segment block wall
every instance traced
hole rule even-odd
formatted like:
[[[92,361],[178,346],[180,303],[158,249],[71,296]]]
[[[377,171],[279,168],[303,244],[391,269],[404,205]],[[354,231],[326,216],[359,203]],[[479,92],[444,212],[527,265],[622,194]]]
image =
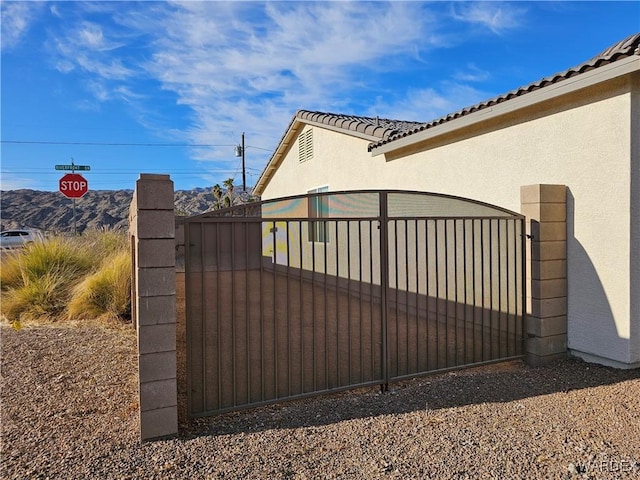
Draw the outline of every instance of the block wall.
[[[176,361],[175,240],[174,187],[169,175],[141,174],[136,186],[130,210],[129,219],[133,258],[132,305],[138,336],[140,434],[141,441],[174,435],[178,433]]]
[[[540,365],[566,356],[567,350],[567,239],[566,216],[566,185],[538,185],[521,186],[521,213],[526,216],[527,232],[529,239],[527,253],[527,278],[526,359],[532,365]]]

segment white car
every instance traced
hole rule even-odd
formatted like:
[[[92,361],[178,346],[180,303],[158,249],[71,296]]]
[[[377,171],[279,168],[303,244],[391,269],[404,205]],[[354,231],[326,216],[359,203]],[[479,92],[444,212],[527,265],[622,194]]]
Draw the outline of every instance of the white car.
[[[20,248],[31,242],[40,241],[44,241],[44,236],[39,230],[29,229],[16,229],[12,230],[8,230],[0,232],[0,248],[5,249]]]

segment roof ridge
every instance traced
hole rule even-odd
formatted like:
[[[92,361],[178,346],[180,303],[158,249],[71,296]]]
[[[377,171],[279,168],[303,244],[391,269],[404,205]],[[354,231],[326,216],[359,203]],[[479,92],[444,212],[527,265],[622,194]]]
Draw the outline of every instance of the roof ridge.
[[[632,55],[640,55],[640,31],[617,42],[590,59],[578,65],[507,92],[441,117],[404,131],[400,131],[369,145],[369,151],[398,139],[403,138],[469,114],[495,105],[562,81],[572,77],[614,62]]]
[[[593,57],[585,63],[591,62],[595,62],[599,60],[607,60],[616,55],[628,55],[632,54],[636,55],[640,55],[640,32],[632,34],[607,48],[597,55]]]
[[[385,139],[392,135],[415,128],[425,123],[402,120],[397,120],[378,117],[364,116],[326,112],[303,110],[298,110],[294,117],[303,120],[308,120],[327,125],[335,126],[345,130],[366,134],[381,139]]]

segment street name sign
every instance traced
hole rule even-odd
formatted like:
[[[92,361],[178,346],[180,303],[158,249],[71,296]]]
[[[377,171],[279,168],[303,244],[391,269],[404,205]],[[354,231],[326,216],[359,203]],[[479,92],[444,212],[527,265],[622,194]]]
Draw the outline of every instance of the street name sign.
[[[55,165],[55,169],[57,170],[70,171],[88,171],[90,170],[90,166],[88,165],[60,164],[59,165]]]

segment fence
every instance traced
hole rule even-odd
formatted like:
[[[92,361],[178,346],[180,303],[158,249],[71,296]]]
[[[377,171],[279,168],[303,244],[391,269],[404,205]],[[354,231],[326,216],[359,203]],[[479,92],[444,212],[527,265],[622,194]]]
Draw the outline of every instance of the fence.
[[[479,218],[488,212],[476,211],[465,219],[462,211],[458,211],[458,216],[435,218],[432,210],[422,219],[419,214],[411,219],[406,204],[403,211],[396,208],[404,203],[399,201],[385,212],[381,211],[374,215],[374,198],[371,192],[359,198],[370,200],[372,206],[368,213],[355,220],[348,218],[322,218],[325,206],[317,197],[313,206],[301,199],[288,199],[305,213],[297,219],[299,234],[308,236],[302,243],[304,251],[301,266],[310,258],[318,270],[305,271],[292,265],[293,243],[289,240],[283,242],[287,228],[277,229],[289,222],[289,230],[296,220],[291,210],[284,209],[285,215],[278,215],[277,203],[253,205],[253,210],[218,212],[218,224],[241,222],[259,224],[260,238],[256,241],[257,232],[247,233],[245,242],[259,248],[259,259],[253,258],[245,266],[245,270],[250,271],[255,275],[257,269],[259,279],[273,278],[282,279],[272,290],[266,290],[267,283],[261,284],[259,299],[275,298],[275,302],[259,305],[264,313],[261,325],[268,326],[275,316],[272,312],[285,308],[292,309],[295,302],[288,304],[278,301],[289,287],[288,299],[292,302],[291,288],[297,282],[300,288],[293,291],[304,295],[303,288],[317,295],[311,304],[308,300],[303,310],[306,323],[298,330],[308,335],[302,337],[306,342],[289,350],[289,345],[278,349],[278,358],[289,357],[289,351],[295,356],[297,351],[306,352],[304,358],[315,360],[315,368],[308,369],[304,377],[307,382],[313,381],[315,371],[315,387],[328,381],[320,377],[317,368],[322,359],[340,356],[342,365],[346,357],[352,370],[341,368],[338,384],[328,383],[331,388],[347,388],[353,384],[354,378],[373,384],[390,381],[412,374],[410,369],[422,370],[426,360],[427,368],[445,369],[447,365],[457,365],[461,358],[464,363],[473,358],[477,362],[489,361],[493,356],[492,350],[478,347],[488,339],[492,339],[493,350],[500,356],[518,353],[517,344],[510,343],[506,350],[503,340],[520,335],[520,330],[511,326],[514,308],[519,312],[522,307],[519,294],[505,296],[502,292],[503,285],[512,285],[516,277],[511,274],[496,277],[501,287],[492,289],[478,289],[479,281],[494,277],[498,263],[511,269],[519,260],[505,260],[504,256],[496,255],[494,246],[482,250],[481,255],[475,247],[477,239],[495,235],[501,236],[498,244],[512,240],[522,234],[522,226],[507,223],[507,227],[502,227],[504,217],[510,217],[517,223],[517,217],[501,211],[495,219]],[[176,399],[176,383],[191,403],[189,407],[193,414],[192,403],[202,393],[187,391],[186,385],[180,386],[182,374],[186,369],[181,359],[186,356],[186,345],[181,324],[176,332],[175,260],[176,248],[182,257],[182,224],[176,225],[173,209],[173,184],[167,175],[140,174],[130,210],[130,224],[133,264],[133,315],[137,324],[140,380],[140,439],[145,440],[176,434],[178,430],[178,403]],[[530,185],[521,187],[521,209],[526,215],[526,232],[532,240],[525,251],[527,268],[515,272],[519,278],[526,273],[525,289],[523,284],[523,298],[526,290],[526,360],[536,366],[566,355],[566,295],[566,187],[561,185]],[[361,238],[371,235],[370,250],[375,253],[380,247],[387,252],[380,257],[389,259],[389,252],[396,252],[385,272],[377,268],[374,253],[368,256],[365,250],[356,258],[350,253],[338,257],[333,264],[338,275],[331,275],[330,257],[326,256],[328,268],[324,268],[324,254],[314,253],[314,247],[319,252],[328,245],[345,245],[342,234],[346,231],[351,232],[358,231]],[[335,309],[340,312],[350,312],[345,325],[357,332],[355,318],[373,320],[374,328],[368,328],[372,335],[382,339],[369,341],[366,334],[360,337],[366,340],[357,344],[332,350],[322,350],[325,341],[336,337],[337,328],[344,329],[344,319],[338,314],[339,323],[331,323],[325,313],[330,313]],[[438,265],[437,281],[418,270],[404,270],[402,265],[410,265],[406,258],[418,258],[418,264],[422,264],[424,259],[438,257],[445,250],[449,253],[454,245],[465,245],[463,257],[444,256],[453,260]],[[441,342],[443,337],[462,340],[462,345],[474,346],[460,350],[446,358],[441,355],[447,342],[428,345],[416,355],[410,352],[412,339],[422,346],[425,341],[417,341],[426,333],[433,337],[437,327],[435,338]],[[199,288],[211,287],[206,283],[207,277],[221,275],[224,270],[193,272],[195,262],[186,283],[191,295],[198,290],[198,275],[205,280]],[[257,404],[278,400],[262,393],[262,378],[268,378],[267,370],[256,370],[254,366],[252,379],[260,372],[261,385],[258,390],[247,381],[247,390],[252,392],[251,400]],[[199,228],[210,229],[208,215],[193,219],[186,219],[185,226],[188,231]],[[441,273],[456,271],[455,284],[472,286],[465,294],[453,289],[450,280],[442,284]],[[231,288],[220,276],[217,280],[233,290],[234,305],[238,300],[242,271],[232,274]],[[195,312],[195,322],[211,329],[211,302],[205,303],[207,313]],[[330,234],[333,228],[338,233],[337,242],[324,244],[320,241],[323,230],[319,225],[328,226],[324,231]],[[309,331],[308,311],[316,311],[316,317],[322,320],[315,330]],[[475,329],[443,328],[448,324],[459,325],[464,317],[466,324],[473,323]],[[509,330],[501,327],[503,332],[496,336],[495,331],[486,329],[490,325],[502,325],[506,321],[510,326]],[[189,372],[190,380],[184,382],[194,388],[194,381],[207,374],[201,369],[199,376]],[[425,323],[420,312],[428,312],[431,319],[435,310],[438,322]],[[229,334],[233,335],[240,334],[231,350],[238,357],[237,343],[242,336],[236,324],[235,334],[232,328]],[[417,366],[403,366],[405,355],[417,360]],[[386,192],[397,194],[396,200],[421,198],[398,192]],[[494,306],[508,304],[507,311],[498,309],[497,317],[490,313]],[[247,357],[252,366],[256,364],[256,351],[249,351]],[[243,393],[232,385],[231,391],[240,407],[238,400]],[[353,232],[346,245],[356,244],[359,237]],[[267,338],[269,344],[280,346],[283,339]],[[376,281],[379,277],[388,279],[389,285],[384,288]],[[253,303],[249,302],[251,312],[255,312],[256,304],[254,294],[249,292]],[[217,344],[212,337],[202,343],[208,348]],[[199,357],[190,350],[188,363],[192,364]],[[353,357],[367,359],[354,369]],[[216,411],[217,407],[230,408],[225,404],[207,406],[208,411]],[[355,258],[361,259],[362,271],[354,267]],[[191,257],[198,246],[188,242]],[[323,296],[325,291],[338,300],[337,304],[331,302],[330,297]],[[177,276],[181,293],[184,273]],[[300,395],[314,394],[312,390],[306,387]],[[255,215],[262,215],[264,206],[269,216],[262,219]],[[394,363],[381,362],[383,358],[394,362],[394,355],[401,356]],[[181,301],[178,310],[181,317],[185,307]],[[395,346],[408,344],[408,348],[394,350]],[[315,235],[317,241],[311,243],[308,239],[309,235]],[[178,344],[178,365],[176,365],[176,335]],[[420,243],[421,238],[431,238],[430,243]],[[367,332],[366,322],[362,322],[362,331]],[[206,395],[211,399],[217,397],[209,391]],[[520,289],[520,280],[516,280],[515,288]],[[353,252],[350,248],[342,248],[342,252]],[[341,386],[346,379],[350,382],[347,386]],[[234,318],[242,312],[234,310]],[[194,322],[193,314],[189,320],[190,325]],[[257,361],[261,366],[263,361],[259,356]],[[445,231],[446,241],[440,240]],[[449,202],[454,198],[442,196]],[[294,317],[290,315],[284,315],[291,321]],[[205,362],[204,367],[208,368],[212,364]],[[385,309],[377,308],[383,304],[387,305]],[[313,212],[314,217],[306,216],[309,212]],[[215,324],[215,330],[224,327]],[[193,337],[193,324],[189,336]],[[413,253],[418,244],[417,255]],[[478,208],[483,209],[482,204],[477,204]],[[243,215],[239,219],[232,215]],[[316,256],[323,261],[313,260]],[[325,318],[328,328],[324,329]],[[236,265],[235,258],[230,265]],[[376,223],[385,218],[386,222]],[[422,208],[427,206],[423,200]],[[324,331],[329,335],[321,336]]]
[[[433,371],[522,356],[523,352],[524,284],[524,217],[506,210],[449,196],[407,192],[384,191],[311,194],[196,216],[185,221],[189,412],[193,415],[203,415],[342,389],[389,382]]]

